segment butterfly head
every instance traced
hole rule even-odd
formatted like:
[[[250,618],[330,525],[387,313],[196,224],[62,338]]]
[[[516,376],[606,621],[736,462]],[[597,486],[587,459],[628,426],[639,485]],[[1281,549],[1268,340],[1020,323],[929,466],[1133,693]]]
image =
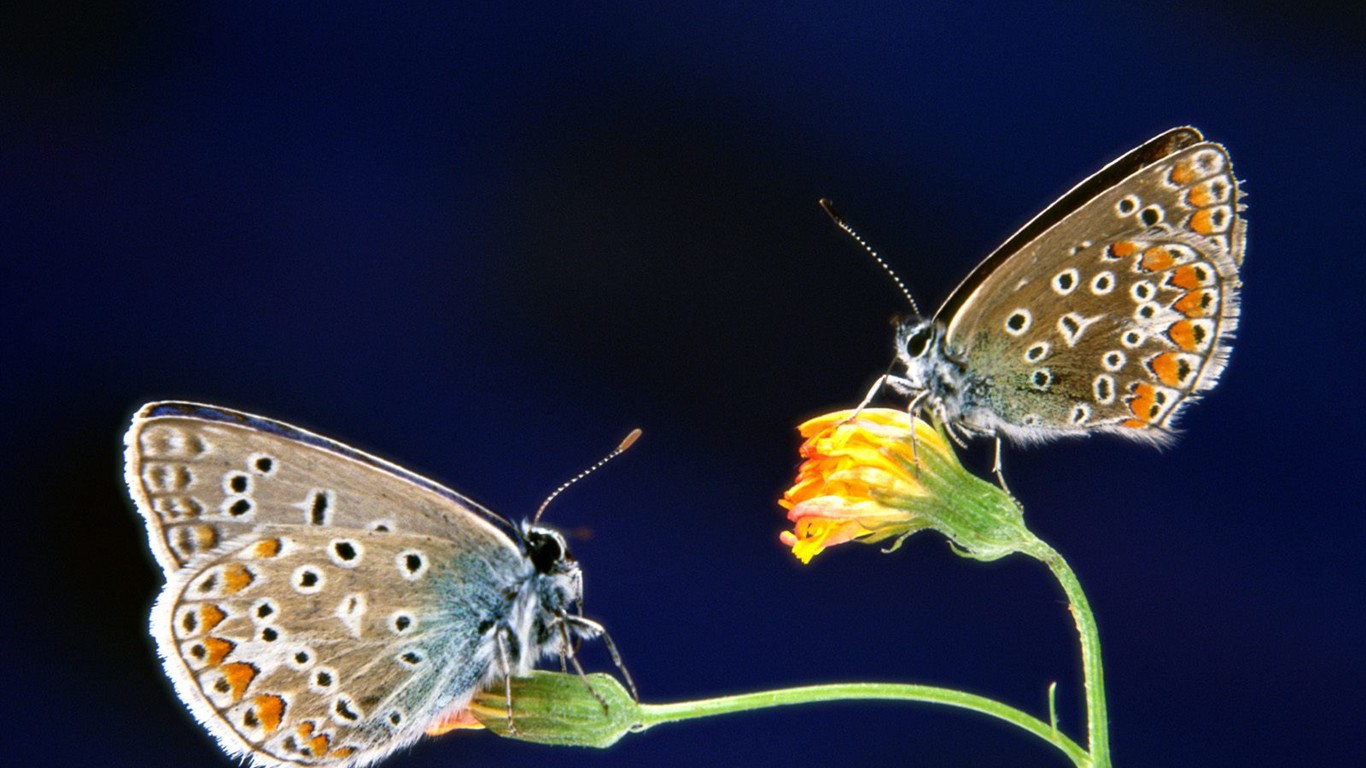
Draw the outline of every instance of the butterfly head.
[[[900,322],[896,334],[896,360],[905,368],[901,374],[889,376],[887,382],[892,389],[912,399],[918,411],[927,410],[941,417],[962,411],[967,378],[962,364],[947,352],[945,345],[945,328],[935,319],[913,318]]]
[[[552,576],[579,570],[579,568],[562,534],[551,529],[528,523],[522,523],[521,534],[527,556],[538,574],[544,576]]]
[[[904,376],[897,389],[907,389],[911,391],[903,394],[917,393],[933,388],[931,382],[933,375],[934,361],[939,357],[938,352],[941,339],[941,329],[934,319],[927,319],[915,317],[901,321],[898,325],[896,333],[896,352],[898,360],[905,368]]]
[[[542,606],[552,613],[560,613],[582,598],[582,574],[580,566],[570,551],[563,535],[554,530],[524,521],[519,530],[522,548],[533,569],[532,577],[538,584]]]

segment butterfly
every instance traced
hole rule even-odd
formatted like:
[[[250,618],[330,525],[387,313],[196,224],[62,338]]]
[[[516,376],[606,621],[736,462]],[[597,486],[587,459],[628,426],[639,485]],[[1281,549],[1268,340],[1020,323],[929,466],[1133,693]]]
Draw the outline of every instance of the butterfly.
[[[893,367],[870,389],[865,404],[884,386],[908,398],[912,414],[931,413],[961,442],[961,434],[996,437],[998,478],[1001,437],[1026,445],[1063,437],[1107,433],[1157,445],[1171,441],[1176,415],[1216,384],[1227,362],[1239,317],[1240,275],[1246,240],[1241,193],[1226,150],[1191,127],[1177,127],[1159,135],[1107,165],[1050,205],[972,270],[931,317],[914,317],[897,324]],[[863,243],[826,201],[821,202],[840,226]],[[889,266],[865,245],[871,255],[902,285]]]
[[[581,615],[582,573],[560,533],[531,521],[514,525],[458,493],[365,452],[283,423],[211,405],[155,401],[138,410],[125,437],[125,479],[166,582],[151,612],[150,631],[177,695],[227,753],[257,766],[303,765],[345,767],[370,765],[422,736],[470,722],[462,714],[476,691],[503,683],[511,716],[510,676],[527,674],[544,655],[571,659],[579,641],[601,637],[620,667],[620,658],[601,624]],[[595,467],[622,452],[639,434],[638,430]]]

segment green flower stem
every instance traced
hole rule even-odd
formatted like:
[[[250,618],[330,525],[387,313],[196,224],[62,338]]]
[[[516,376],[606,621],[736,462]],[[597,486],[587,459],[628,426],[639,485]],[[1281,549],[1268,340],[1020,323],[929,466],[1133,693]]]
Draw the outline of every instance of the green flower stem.
[[[879,683],[849,683],[797,687],[671,704],[640,704],[638,711],[639,724],[634,730],[642,731],[658,724],[773,707],[842,700],[898,700],[939,704],[968,709],[1006,721],[1036,736],[1060,750],[1078,766],[1092,766],[1092,760],[1085,750],[1052,726],[1020,710],[988,698],[950,689],[922,685]]]
[[[955,690],[923,685],[879,683],[842,683],[797,687],[668,704],[644,704],[636,702],[617,679],[599,672],[582,678],[570,674],[535,671],[530,676],[511,679],[513,710],[510,717],[502,687],[477,693],[469,711],[482,725],[498,735],[547,745],[609,748],[627,734],[641,732],[656,725],[781,706],[816,703],[881,700],[936,704],[972,710],[1010,723],[1056,747],[1079,768],[1094,768],[1092,756],[1055,727],[1055,721],[1045,722],[1022,711],[992,699]]]
[[[1079,636],[1087,712],[1088,749],[1095,768],[1111,768],[1108,727],[1108,719],[1098,626],[1088,601],[1075,574],[1062,556],[1044,542],[1035,538],[1023,552],[1046,564],[1065,592]]]

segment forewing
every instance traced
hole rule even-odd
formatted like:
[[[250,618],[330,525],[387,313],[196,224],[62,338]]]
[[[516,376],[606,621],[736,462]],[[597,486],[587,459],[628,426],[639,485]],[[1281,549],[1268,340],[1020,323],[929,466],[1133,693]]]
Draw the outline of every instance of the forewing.
[[[481,536],[501,536],[494,524],[506,522],[474,502],[430,480],[345,445],[283,423],[222,408],[191,403],[163,402],[147,404],[137,413],[125,438],[125,478],[136,505],[145,519],[153,553],[168,575],[200,553],[218,552],[223,543],[263,525],[290,525],[382,530],[443,536],[460,535],[473,529]]]

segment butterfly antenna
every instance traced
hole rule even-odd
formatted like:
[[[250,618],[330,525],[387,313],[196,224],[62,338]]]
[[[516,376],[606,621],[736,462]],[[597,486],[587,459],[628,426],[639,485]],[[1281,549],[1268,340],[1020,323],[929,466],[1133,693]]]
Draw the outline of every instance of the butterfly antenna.
[[[641,437],[642,431],[638,428],[632,430],[615,449],[592,465],[558,487],[540,505],[532,519],[532,525],[536,524],[544,511],[553,500],[564,491],[574,484],[600,468],[610,461],[624,452]]]
[[[916,316],[921,317],[917,304],[909,291],[899,276],[885,260],[851,227],[835,207],[832,201],[822,198],[819,203],[823,209],[839,227],[860,245],[885,272],[890,276],[907,300]]]

